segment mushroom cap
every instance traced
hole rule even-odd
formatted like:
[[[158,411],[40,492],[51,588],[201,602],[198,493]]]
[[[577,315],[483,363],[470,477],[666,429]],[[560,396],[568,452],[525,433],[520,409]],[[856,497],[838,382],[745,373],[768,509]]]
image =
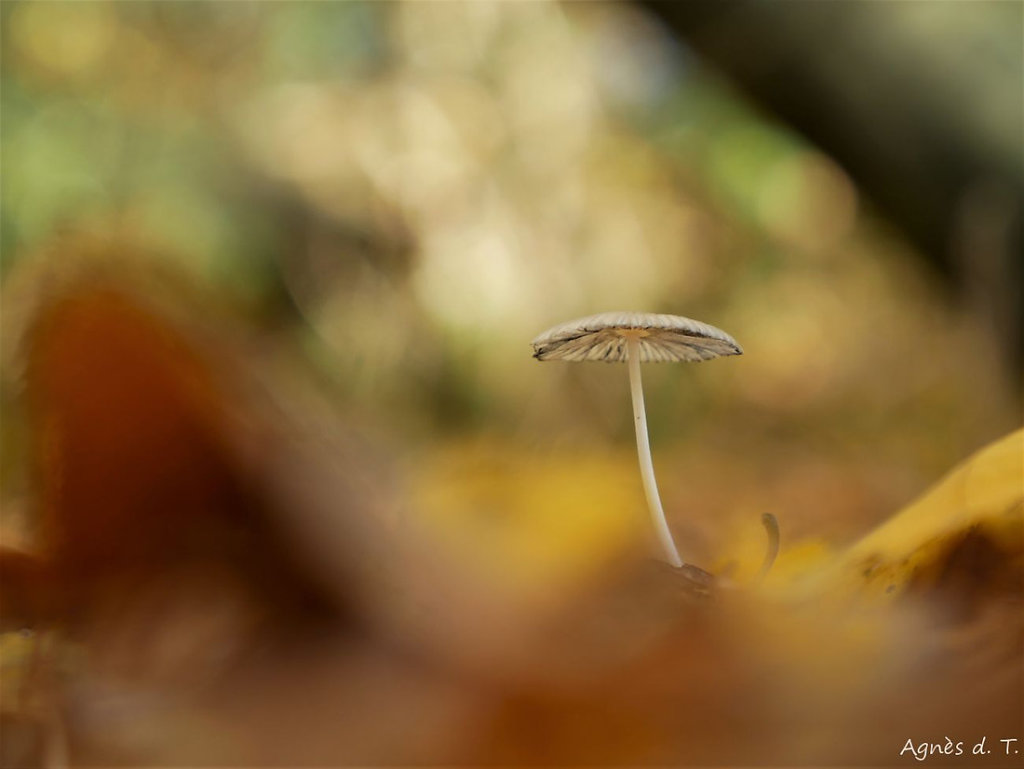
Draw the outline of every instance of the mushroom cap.
[[[551,360],[623,362],[627,360],[627,341],[632,338],[639,340],[640,362],[671,362],[708,360],[716,357],[742,354],[742,348],[729,334],[713,326],[682,316],[633,312],[607,312],[570,321],[548,329],[533,340],[534,357],[540,360]]]

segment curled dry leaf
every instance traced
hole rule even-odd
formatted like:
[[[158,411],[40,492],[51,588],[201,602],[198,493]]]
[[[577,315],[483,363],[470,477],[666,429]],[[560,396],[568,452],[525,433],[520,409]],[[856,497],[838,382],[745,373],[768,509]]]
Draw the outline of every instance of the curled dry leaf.
[[[820,578],[831,588],[844,593],[861,592],[880,598],[892,599],[909,594],[945,593],[958,586],[972,592],[1000,591],[1021,574],[1024,545],[1024,431],[1017,431],[980,451],[949,474],[930,491],[848,549]]]

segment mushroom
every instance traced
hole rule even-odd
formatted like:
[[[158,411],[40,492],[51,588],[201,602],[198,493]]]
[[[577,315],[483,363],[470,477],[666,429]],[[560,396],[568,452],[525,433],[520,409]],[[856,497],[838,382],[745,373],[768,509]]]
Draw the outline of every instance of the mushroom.
[[[779,553],[780,541],[780,531],[778,521],[774,515],[766,512],[762,514],[761,520],[767,534],[768,544],[766,552],[760,569],[755,578],[755,582],[762,582],[770,571]]]
[[[539,360],[628,362],[639,462],[643,484],[653,523],[668,562],[677,568],[683,565],[667,524],[657,488],[650,450],[641,380],[640,362],[702,361],[718,357],[742,354],[742,349],[732,337],[718,328],[681,316],[632,312],[607,312],[571,321],[549,328],[533,340],[533,356]]]

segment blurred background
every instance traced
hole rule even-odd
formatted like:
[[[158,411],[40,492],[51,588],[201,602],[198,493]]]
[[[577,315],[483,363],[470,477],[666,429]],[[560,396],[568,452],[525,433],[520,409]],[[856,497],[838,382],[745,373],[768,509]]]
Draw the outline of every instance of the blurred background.
[[[743,344],[743,357],[692,365],[647,365],[644,373],[654,458],[668,514],[685,557],[720,568],[763,546],[759,514],[776,513],[786,542],[850,543],[906,503],[973,450],[1021,425],[1022,6],[1014,3],[621,3],[3,2],[1,269],[6,309],[55,240],[85,233],[136,245],[140,267],[178,272],[268,340],[257,361],[271,379],[299,371],[342,421],[372,434],[405,473],[410,509],[482,575],[542,591],[555,573],[579,574],[648,537],[624,366],[535,362],[528,342],[550,325],[605,310],[637,310],[681,314],[719,326]],[[2,476],[6,532],[23,529],[28,485],[16,368],[3,372]]]
[[[432,479],[466,470],[463,458],[475,457],[477,473],[541,472],[564,453],[592,460],[598,479],[609,470],[638,501],[625,370],[617,366],[540,364],[530,358],[529,340],[550,325],[601,310],[634,309],[682,314],[721,326],[745,346],[743,358],[693,366],[647,367],[651,435],[669,506],[681,520],[776,511],[798,535],[852,536],[898,507],[970,451],[1020,423],[1021,8],[1013,4],[814,4],[296,3],[52,3],[4,3],[2,275],[12,276],[59,234],[84,230],[129,237],[298,352],[337,408],[386,435]],[[4,488],[17,487],[17,430],[4,434]],[[455,493],[444,504],[486,518],[485,503]],[[569,496],[585,478],[555,483]],[[6,378],[3,404],[10,418],[12,382]]]

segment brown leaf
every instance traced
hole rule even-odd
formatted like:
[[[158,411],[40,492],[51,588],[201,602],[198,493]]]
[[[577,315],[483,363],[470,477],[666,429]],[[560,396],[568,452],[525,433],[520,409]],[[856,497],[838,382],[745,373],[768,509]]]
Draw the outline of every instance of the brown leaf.
[[[124,286],[103,282],[82,282],[44,304],[26,338],[25,389],[32,429],[41,545],[51,572],[57,617],[73,627],[94,624],[130,608],[142,616],[181,610],[183,601],[202,614],[203,604],[223,600],[242,625],[288,627],[300,620],[336,618],[344,612],[337,595],[328,590],[286,534],[287,511],[266,495],[240,452],[239,425],[230,415],[230,391],[224,366]],[[257,422],[261,415],[250,410],[246,419]]]

